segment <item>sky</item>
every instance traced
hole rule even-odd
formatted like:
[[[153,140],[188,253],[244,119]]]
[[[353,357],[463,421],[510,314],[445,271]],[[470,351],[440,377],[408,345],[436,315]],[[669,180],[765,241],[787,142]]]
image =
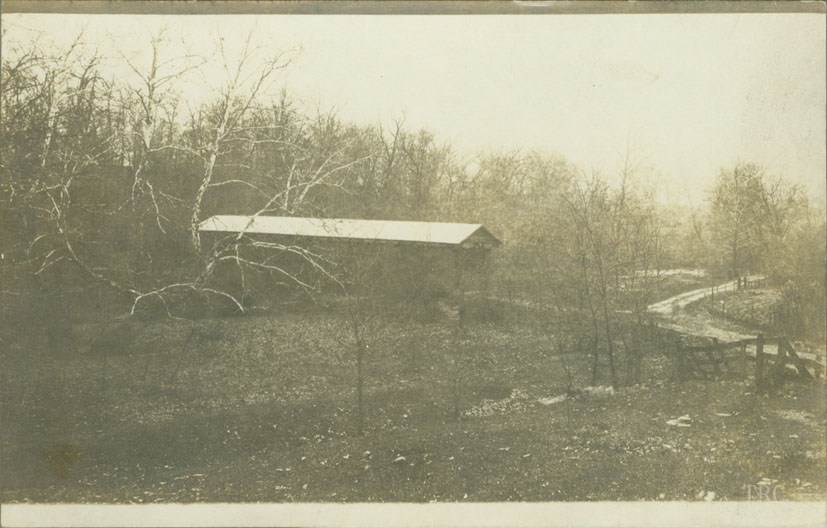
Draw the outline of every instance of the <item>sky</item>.
[[[166,24],[169,34],[187,41],[198,52],[212,49],[219,32],[231,56],[254,25],[256,39],[270,50],[301,49],[270,91],[282,87],[309,106],[335,107],[341,119],[359,123],[389,123],[404,116],[407,127],[429,129],[470,160],[478,151],[537,150],[559,154],[586,171],[597,170],[615,176],[627,151],[638,168],[640,178],[653,184],[664,203],[698,205],[720,170],[749,160],[804,187],[814,200],[825,203],[827,101],[824,14],[518,15],[388,16],[354,15],[165,16],[4,14],[5,43],[26,41],[38,33],[64,46],[85,26],[85,39],[105,49],[117,49],[138,63],[148,61],[148,35]],[[198,101],[205,82],[186,88],[186,99]],[[130,76],[130,72],[113,66],[114,76]],[[215,78],[207,68],[205,79]]]

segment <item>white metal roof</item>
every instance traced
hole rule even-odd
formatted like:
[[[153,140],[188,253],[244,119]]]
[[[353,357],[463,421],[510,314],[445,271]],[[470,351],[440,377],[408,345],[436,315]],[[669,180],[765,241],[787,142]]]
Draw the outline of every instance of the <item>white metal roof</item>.
[[[496,245],[500,242],[479,224],[428,222],[343,219],[232,215],[216,215],[205,220],[198,226],[201,232],[226,232],[290,236],[409,242],[460,245],[477,232],[477,237]]]

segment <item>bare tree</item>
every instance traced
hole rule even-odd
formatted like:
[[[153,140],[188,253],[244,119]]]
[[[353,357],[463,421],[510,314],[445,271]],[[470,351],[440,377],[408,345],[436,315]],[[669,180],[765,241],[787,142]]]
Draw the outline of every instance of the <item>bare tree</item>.
[[[763,170],[755,164],[739,164],[730,170],[723,170],[719,173],[716,183],[709,196],[711,211],[711,227],[719,248],[728,255],[730,276],[740,276],[744,271],[755,267],[759,218],[756,204],[761,193]]]
[[[364,242],[352,241],[339,248],[340,257],[337,267],[340,287],[344,297],[343,313],[350,335],[350,346],[353,352],[353,359],[355,364],[356,430],[359,437],[363,434],[365,427],[365,364],[370,352],[370,346],[384,321],[383,310],[388,309],[382,294],[383,271],[386,267],[388,258],[387,247],[379,243],[367,246]]]
[[[162,30],[149,37],[146,65],[122,53],[109,60],[126,65],[135,75],[134,80],[104,80],[102,55],[87,50],[80,36],[68,53],[47,54],[41,45],[4,54],[2,105],[4,129],[4,199],[12,205],[3,221],[26,231],[20,261],[38,276],[62,262],[74,263],[87,280],[103,285],[130,302],[128,313],[133,313],[148,300],[155,300],[171,314],[169,302],[195,295],[223,298],[243,312],[244,300],[213,279],[214,266],[222,262],[275,275],[303,288],[309,286],[278,264],[279,255],[299,255],[320,271],[325,260],[299,247],[256,240],[242,232],[220,239],[205,256],[195,257],[178,244],[182,231],[188,232],[193,248],[200,249],[199,225],[206,196],[215,193],[216,213],[240,203],[233,193],[220,193],[221,188],[251,189],[254,195],[242,212],[256,215],[325,210],[322,188],[348,193],[346,183],[369,154],[353,159],[352,146],[359,136],[342,130],[332,112],[317,120],[297,116],[287,123],[279,105],[262,105],[259,98],[290,60],[290,54],[254,46],[252,32],[244,42],[237,63],[232,61],[219,39],[219,54],[226,78],[213,102],[190,112],[189,127],[181,120],[176,94],[179,82],[207,60],[176,46]],[[192,174],[200,169],[197,181],[168,174]],[[131,176],[128,189],[119,176],[125,171]],[[105,251],[106,244],[123,247],[124,251]],[[42,145],[32,157],[31,144]],[[274,165],[264,163],[272,158],[280,161]]]
[[[197,252],[201,250],[200,238],[198,228],[201,219],[202,203],[209,188],[221,185],[238,184],[256,187],[245,179],[226,180],[219,183],[213,183],[213,179],[220,157],[225,154],[230,146],[237,142],[252,143],[257,141],[245,133],[251,130],[245,121],[261,92],[266,89],[277,73],[289,65],[291,58],[288,53],[277,51],[256,45],[254,41],[255,32],[251,29],[244,40],[240,54],[234,61],[229,57],[221,34],[217,34],[217,46],[225,77],[223,84],[219,88],[219,96],[211,103],[210,116],[205,129],[206,141],[196,147],[203,165],[201,180],[192,202],[190,225],[190,232],[193,246]]]
[[[141,208],[137,201],[144,195],[151,201],[151,209],[154,213],[157,226],[164,233],[164,228],[162,222],[166,220],[161,213],[158,202],[159,198],[147,173],[150,169],[153,154],[170,149],[184,149],[168,136],[164,142],[163,127],[160,116],[163,111],[170,117],[176,113],[177,103],[176,82],[183,78],[190,72],[203,66],[208,59],[189,52],[175,53],[170,50],[171,41],[167,34],[167,27],[162,27],[159,31],[149,37],[150,60],[148,66],[139,65],[115,46],[121,60],[126,63],[138,79],[137,85],[126,88],[125,103],[131,118],[131,136],[134,141],[134,149],[130,157],[133,180],[130,198],[134,210]],[[171,118],[167,123],[167,127],[172,127],[174,122]]]

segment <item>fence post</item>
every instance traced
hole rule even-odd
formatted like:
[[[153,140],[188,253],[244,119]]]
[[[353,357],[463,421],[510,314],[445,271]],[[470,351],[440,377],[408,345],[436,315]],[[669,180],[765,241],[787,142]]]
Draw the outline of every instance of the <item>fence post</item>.
[[[785,379],[787,347],[784,338],[779,338],[778,341],[776,361],[773,370],[773,390],[776,391],[783,389]]]
[[[682,382],[684,381],[685,373],[685,365],[682,342],[679,336],[675,341],[675,371],[677,381]]]
[[[756,341],[756,361],[755,382],[756,394],[761,395],[765,394],[767,389],[764,368],[763,339],[763,335],[759,334]]]
[[[708,357],[712,365],[715,376],[719,376],[722,374],[720,366],[716,353],[719,352],[719,343],[718,338],[713,338],[713,347],[708,355]]]
[[[748,374],[748,365],[747,350],[747,346],[746,342],[741,344],[742,366],[742,371],[743,379],[746,379]]]

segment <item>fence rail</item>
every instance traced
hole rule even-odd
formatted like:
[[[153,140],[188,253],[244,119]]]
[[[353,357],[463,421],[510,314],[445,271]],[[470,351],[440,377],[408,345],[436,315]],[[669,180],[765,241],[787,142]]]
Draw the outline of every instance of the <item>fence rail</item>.
[[[675,351],[675,360],[676,376],[681,380],[690,377],[710,378],[721,375],[725,369],[734,371],[736,363],[740,365],[740,372],[745,378],[749,370],[748,361],[755,361],[755,382],[758,393],[774,392],[783,387],[788,370],[796,373],[800,379],[817,380],[825,374],[825,366],[818,357],[810,358],[798,354],[791,342],[785,337],[765,337],[759,334],[757,337],[722,343],[713,338],[713,344],[686,346],[680,338],[676,340]]]

